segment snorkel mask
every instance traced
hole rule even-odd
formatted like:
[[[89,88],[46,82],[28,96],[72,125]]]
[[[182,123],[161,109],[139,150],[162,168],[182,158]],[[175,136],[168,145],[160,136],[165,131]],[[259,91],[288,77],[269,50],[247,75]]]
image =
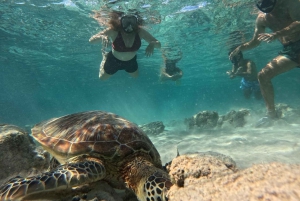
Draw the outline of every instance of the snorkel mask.
[[[261,11],[265,13],[270,13],[274,8],[276,4],[276,0],[258,0],[256,4],[257,8]]]
[[[122,16],[120,20],[121,22],[122,30],[123,28],[124,32],[128,33],[132,33],[136,28],[138,24],[138,18],[134,15],[125,15],[123,16]]]

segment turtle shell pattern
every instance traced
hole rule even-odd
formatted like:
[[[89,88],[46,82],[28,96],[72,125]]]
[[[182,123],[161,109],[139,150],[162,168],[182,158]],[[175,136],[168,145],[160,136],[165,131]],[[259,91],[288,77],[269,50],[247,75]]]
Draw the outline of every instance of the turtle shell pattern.
[[[118,166],[122,165],[125,159],[132,154],[143,154],[150,157],[154,165],[161,168],[161,160],[158,152],[148,137],[138,126],[119,116],[114,114],[101,111],[90,111],[88,112],[82,112],[48,120],[35,125],[32,129],[32,135],[40,144],[62,163],[63,163],[72,157],[85,154],[102,159],[105,163],[118,168]],[[59,160],[59,158],[64,158],[64,161]]]

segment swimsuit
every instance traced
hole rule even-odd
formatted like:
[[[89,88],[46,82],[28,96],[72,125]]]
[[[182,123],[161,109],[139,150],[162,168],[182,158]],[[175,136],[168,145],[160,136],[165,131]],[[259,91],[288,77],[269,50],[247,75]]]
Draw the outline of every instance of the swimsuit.
[[[258,81],[257,80],[255,81],[249,81],[244,78],[242,78],[241,83],[241,84],[240,88],[244,90],[250,90],[256,92],[256,91],[260,91],[260,86]]]
[[[171,76],[174,76],[172,75],[177,74],[181,72],[181,70],[177,67],[171,68],[167,68],[167,66],[165,72]]]
[[[133,73],[133,72],[137,71],[138,67],[137,60],[137,56],[136,56],[130,60],[126,61],[123,61],[116,58],[112,53],[112,50],[105,55],[106,59],[103,67],[105,72],[110,75],[114,74],[115,73],[119,70],[124,70],[129,73]]]
[[[121,32],[118,32],[118,34],[115,40],[113,41],[112,46],[113,49],[119,52],[134,52],[138,50],[141,46],[141,40],[138,33],[136,33],[134,42],[132,46],[133,47],[126,47],[123,39],[122,36]]]
[[[138,67],[137,60],[137,56],[133,57],[131,60],[125,61],[120,60],[115,57],[112,53],[112,51],[110,51],[104,56],[105,58],[103,67],[105,72],[110,75],[114,74],[115,73],[119,70],[124,70],[129,73],[133,73],[133,72],[137,71]],[[141,46],[141,40],[138,33],[136,33],[134,42],[132,46],[133,47],[126,47],[122,37],[121,32],[118,32],[118,34],[115,40],[113,41],[112,46],[113,49],[119,52],[134,52],[138,50]]]
[[[165,72],[171,76],[174,76],[172,75],[177,74],[181,72],[180,68],[176,67],[176,63],[182,58],[173,60],[166,59],[165,62]]]
[[[282,55],[295,62],[298,64],[300,64],[300,40],[295,42],[294,42],[283,46],[283,48],[279,53],[279,55]]]

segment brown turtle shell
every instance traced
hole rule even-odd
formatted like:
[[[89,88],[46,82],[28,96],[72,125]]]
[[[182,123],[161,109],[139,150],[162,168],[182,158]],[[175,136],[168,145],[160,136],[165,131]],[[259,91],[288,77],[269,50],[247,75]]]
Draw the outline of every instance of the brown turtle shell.
[[[35,125],[32,129],[32,136],[47,150],[62,163],[66,162],[69,158],[83,154],[86,154],[103,159],[116,163],[122,162],[123,159],[132,154],[136,154],[141,153],[149,155],[152,159],[154,164],[160,166],[161,164],[160,157],[158,152],[148,137],[138,126],[119,116],[114,114],[101,111],[91,111],[87,112],[82,112],[48,120]]]

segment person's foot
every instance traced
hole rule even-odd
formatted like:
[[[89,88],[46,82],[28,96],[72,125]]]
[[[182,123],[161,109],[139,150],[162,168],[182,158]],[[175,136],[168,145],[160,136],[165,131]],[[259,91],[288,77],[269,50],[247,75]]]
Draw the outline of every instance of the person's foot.
[[[258,120],[258,121],[255,125],[256,128],[264,128],[269,127],[274,125],[274,121],[278,119],[278,115],[276,111],[269,111],[266,116]]]
[[[264,117],[260,119],[259,119],[257,123],[256,121],[255,127],[258,128],[264,128],[269,127],[273,125],[274,121],[272,118],[268,117]]]

